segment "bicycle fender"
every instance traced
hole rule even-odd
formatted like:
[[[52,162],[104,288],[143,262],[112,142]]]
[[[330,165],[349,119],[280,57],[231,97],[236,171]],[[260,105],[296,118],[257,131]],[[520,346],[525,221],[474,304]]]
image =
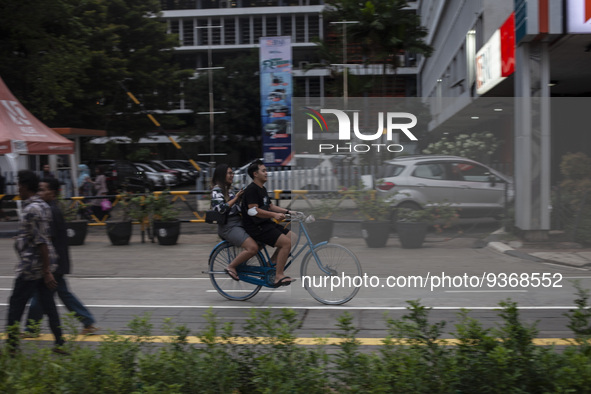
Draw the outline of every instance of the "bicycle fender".
[[[210,259],[215,251],[224,244],[229,242],[225,241],[227,240],[223,240],[216,244],[216,245],[211,251],[209,255],[209,259]]]

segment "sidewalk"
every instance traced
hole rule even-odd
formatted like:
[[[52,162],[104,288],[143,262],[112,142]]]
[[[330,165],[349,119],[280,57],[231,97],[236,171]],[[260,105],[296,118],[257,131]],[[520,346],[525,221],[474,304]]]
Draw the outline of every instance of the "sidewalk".
[[[585,269],[591,268],[591,248],[585,248],[581,245],[577,243],[564,241],[561,236],[560,232],[550,232],[548,241],[542,242],[524,242],[517,240],[503,241],[506,235],[502,229],[494,232],[485,239],[483,243],[487,243],[487,247],[498,252],[530,261],[550,263]]]

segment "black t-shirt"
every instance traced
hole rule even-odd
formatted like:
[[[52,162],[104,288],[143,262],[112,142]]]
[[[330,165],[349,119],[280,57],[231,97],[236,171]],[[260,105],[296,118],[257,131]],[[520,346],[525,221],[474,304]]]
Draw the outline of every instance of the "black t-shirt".
[[[66,224],[62,213],[56,201],[54,200],[49,203],[52,213],[52,220],[51,231],[52,243],[58,256],[58,266],[55,273],[60,274],[70,274],[70,261],[68,241],[67,230]]]
[[[247,186],[242,197],[242,211],[243,223],[246,230],[250,227],[258,226],[263,223],[268,222],[272,223],[271,218],[263,219],[248,215],[248,206],[252,204],[257,204],[259,209],[261,209],[269,211],[271,200],[268,196],[267,190],[264,186],[260,187],[253,182]]]

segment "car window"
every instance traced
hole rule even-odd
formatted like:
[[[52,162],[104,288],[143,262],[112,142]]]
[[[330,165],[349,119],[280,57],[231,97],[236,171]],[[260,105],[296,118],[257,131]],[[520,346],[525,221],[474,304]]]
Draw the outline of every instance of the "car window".
[[[423,164],[417,164],[415,169],[412,174],[415,177],[429,179],[441,180],[445,179],[445,174],[444,165],[437,163],[425,163]]]
[[[378,177],[380,178],[395,177],[399,175],[404,170],[405,166],[400,165],[388,164],[387,164],[381,167],[380,168],[380,169]]]
[[[460,162],[451,164],[452,176],[456,179],[471,182],[490,182],[490,171],[485,167],[476,164],[470,163],[465,163]]]

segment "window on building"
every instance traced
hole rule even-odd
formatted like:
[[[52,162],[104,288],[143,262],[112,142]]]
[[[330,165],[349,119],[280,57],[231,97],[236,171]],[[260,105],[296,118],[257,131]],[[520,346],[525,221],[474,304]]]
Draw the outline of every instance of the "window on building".
[[[281,34],[279,35],[288,36],[292,37],[292,17],[291,15],[289,16],[282,16],[281,19]]]
[[[319,38],[320,34],[319,17],[315,15],[309,15],[308,18],[308,40],[312,40],[314,38]]]
[[[266,17],[266,29],[265,36],[279,36],[278,31],[277,16],[273,15]]]
[[[258,43],[259,42],[259,38],[263,36],[263,17],[257,16],[258,17],[253,17],[254,37],[254,43]]]
[[[295,42],[306,42],[306,16],[296,16],[295,20],[296,34],[295,38]]]
[[[239,21],[239,29],[240,33],[239,38],[240,38],[239,43],[242,44],[250,44],[251,40],[250,39],[250,18],[240,18]]]
[[[233,18],[225,18],[224,21],[224,44],[229,45],[235,44],[236,42],[236,23],[235,18],[231,17]]]
[[[194,27],[194,23],[193,19],[183,19],[182,21],[181,19],[183,33],[182,36],[182,45],[187,46],[192,46],[195,44],[194,35],[195,31]]]

